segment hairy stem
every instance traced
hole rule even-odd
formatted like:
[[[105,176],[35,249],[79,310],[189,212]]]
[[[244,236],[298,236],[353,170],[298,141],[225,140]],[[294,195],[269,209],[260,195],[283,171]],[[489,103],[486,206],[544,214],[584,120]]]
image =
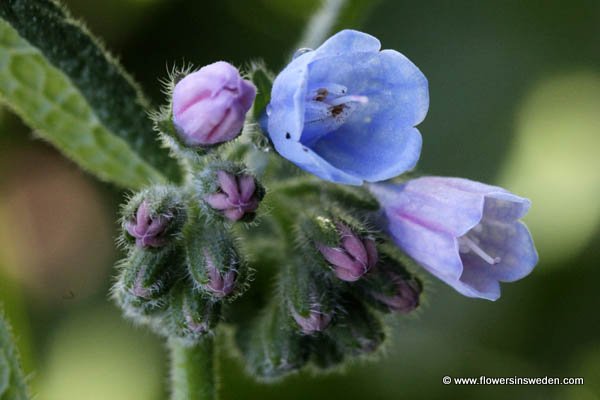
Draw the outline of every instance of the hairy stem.
[[[215,339],[212,337],[207,337],[198,344],[191,346],[187,346],[176,340],[169,340],[169,345],[171,353],[171,380],[172,400],[217,400],[216,358],[215,355]]]

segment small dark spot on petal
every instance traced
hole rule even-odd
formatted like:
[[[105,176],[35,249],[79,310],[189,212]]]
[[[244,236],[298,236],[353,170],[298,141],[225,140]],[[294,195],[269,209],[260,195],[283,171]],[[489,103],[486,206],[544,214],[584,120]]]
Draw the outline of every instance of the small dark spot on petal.
[[[331,114],[333,117],[337,117],[339,115],[343,112],[345,106],[344,104],[340,104],[340,105],[335,106],[330,109]]]
[[[286,139],[290,139],[291,137],[290,133],[288,131],[285,136]]]
[[[313,99],[316,101],[324,101],[328,95],[328,90],[324,88],[321,88],[317,90],[317,96]]]
[[[303,147],[303,151],[308,152],[308,149],[305,147]]]

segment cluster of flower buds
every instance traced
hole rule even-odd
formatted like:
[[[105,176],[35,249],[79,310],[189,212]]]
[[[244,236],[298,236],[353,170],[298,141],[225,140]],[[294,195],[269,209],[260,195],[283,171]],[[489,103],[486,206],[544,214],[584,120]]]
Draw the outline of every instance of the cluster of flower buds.
[[[211,332],[222,316],[222,303],[233,299],[246,288],[250,273],[247,264],[237,248],[232,224],[238,221],[252,221],[264,195],[263,187],[241,162],[234,163],[222,160],[215,145],[233,140],[241,133],[246,114],[253,102],[256,92],[252,83],[243,79],[235,67],[223,62],[217,62],[187,75],[171,85],[172,103],[155,117],[156,127],[165,143],[170,145],[173,155],[189,166],[190,175],[181,186],[153,186],[136,194],[123,209],[122,240],[128,255],[119,265],[119,277],[113,289],[113,296],[129,318],[148,325],[160,334],[192,345]]]
[[[376,237],[380,234],[368,229],[356,218],[335,208],[332,212],[308,213],[295,226],[297,254],[284,258],[279,275],[279,286],[275,296],[269,303],[264,314],[238,334],[238,342],[247,361],[247,366],[250,372],[264,379],[278,378],[309,363],[320,368],[330,368],[338,366],[350,357],[372,354],[379,349],[385,338],[383,322],[379,314],[393,312],[405,314],[417,309],[422,288],[419,279],[409,273],[401,262],[379,251]],[[273,328],[274,323],[280,324],[278,329]]]
[[[213,214],[206,215],[202,191],[196,180],[187,188],[155,186],[136,194],[123,209],[123,242],[129,254],[119,265],[119,277],[113,289],[114,298],[128,316],[139,322],[147,324],[160,334],[180,339],[184,342],[192,344],[211,331],[220,317],[221,303],[232,299],[244,290],[250,274],[246,263],[240,255],[229,223],[213,224]],[[222,174],[220,169],[215,176]]]
[[[156,126],[166,144],[170,144],[173,155],[189,165],[189,175],[181,186],[153,186],[134,195],[122,209],[122,233],[121,242],[127,252],[126,258],[118,264],[119,276],[113,288],[113,296],[128,317],[148,326],[161,335],[192,345],[213,331],[218,321],[222,319],[222,304],[232,300],[244,291],[251,276],[247,263],[237,247],[233,223],[253,221],[265,191],[242,162],[224,161],[215,145],[236,139],[242,129],[246,112],[251,106],[256,92],[253,84],[241,78],[235,67],[220,61],[188,75],[172,86],[172,103],[165,112],[156,115]]]

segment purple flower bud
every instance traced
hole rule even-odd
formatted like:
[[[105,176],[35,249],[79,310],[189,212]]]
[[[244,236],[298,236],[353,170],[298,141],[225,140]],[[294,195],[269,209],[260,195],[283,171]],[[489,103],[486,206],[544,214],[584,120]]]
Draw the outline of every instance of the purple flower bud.
[[[333,266],[334,272],[339,279],[350,282],[356,281],[373,267],[377,263],[378,257],[375,241],[370,238],[360,238],[348,227],[342,224],[338,224],[338,230],[341,236],[341,247],[330,247],[320,244],[316,246],[326,260]]]
[[[417,308],[419,304],[419,298],[421,291],[420,285],[415,281],[411,279],[407,280],[398,275],[389,272],[388,276],[395,289],[395,294],[391,295],[373,291],[371,294],[374,298],[386,306],[392,311],[403,313],[408,313]]]
[[[136,245],[139,247],[160,247],[166,244],[167,239],[164,235],[173,216],[168,214],[151,215],[148,203],[144,200],[139,206],[135,217],[131,220],[126,222],[125,229],[130,235],[136,239]]]
[[[292,309],[292,315],[294,319],[300,327],[305,334],[311,334],[322,331],[328,326],[332,319],[332,315],[321,312],[318,307],[315,307],[310,310],[308,317],[304,317]]]
[[[226,218],[232,221],[237,221],[243,218],[247,214],[254,213],[258,207],[260,198],[257,192],[256,182],[252,176],[248,175],[241,175],[235,176],[230,173],[223,171],[218,171],[217,174],[219,185],[219,191],[210,195],[206,196],[205,201],[213,208],[217,210],[222,211]]]
[[[206,146],[232,140],[241,132],[246,114],[251,107],[256,95],[256,87],[249,81],[242,79],[237,69],[226,62],[220,61],[203,67],[199,70],[188,75],[175,85],[172,102],[174,123],[182,140],[189,146]]]
[[[212,258],[206,250],[205,253],[209,282],[205,285],[205,289],[209,290],[215,297],[223,298],[232,293],[235,287],[235,281],[237,277],[237,272],[234,270],[230,270],[224,273],[220,272],[216,267]]]

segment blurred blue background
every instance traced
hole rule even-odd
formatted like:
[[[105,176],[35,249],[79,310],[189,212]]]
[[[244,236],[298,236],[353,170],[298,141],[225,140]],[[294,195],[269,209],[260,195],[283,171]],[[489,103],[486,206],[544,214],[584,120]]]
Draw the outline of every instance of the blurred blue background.
[[[380,38],[385,48],[396,48],[416,63],[429,79],[431,98],[430,114],[420,128],[425,142],[419,169],[430,174],[459,176],[501,185],[534,201],[527,220],[540,253],[540,263],[529,278],[503,287],[503,297],[495,303],[465,298],[430,277],[426,302],[415,318],[393,318],[393,331],[384,356],[371,362],[359,362],[340,373],[316,377],[304,372],[273,385],[256,384],[243,371],[241,364],[225,350],[221,356],[223,399],[443,399],[459,397],[466,399],[600,399],[600,141],[600,2],[596,0],[496,1],[365,1],[354,1],[355,8],[345,10],[341,26],[361,29]],[[120,257],[114,246],[116,212],[124,193],[91,178],[40,140],[8,110],[0,109],[0,298],[15,329],[25,368],[38,400],[157,400],[167,398],[166,358],[160,339],[124,321],[108,298],[113,263]],[[238,65],[263,57],[274,71],[282,68],[317,2],[304,0],[187,1],[169,0],[68,0],[66,5],[101,37],[158,105],[163,101],[158,81],[174,63],[191,62],[198,66],[222,59]],[[442,376],[583,376],[584,386],[446,386],[441,383]]]

